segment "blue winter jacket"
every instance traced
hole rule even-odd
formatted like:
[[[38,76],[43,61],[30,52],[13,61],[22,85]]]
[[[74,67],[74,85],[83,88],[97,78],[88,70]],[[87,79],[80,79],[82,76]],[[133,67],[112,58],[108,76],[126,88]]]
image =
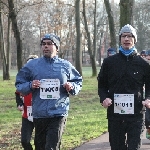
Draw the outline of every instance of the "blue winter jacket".
[[[36,118],[47,118],[57,116],[66,116],[68,115],[69,105],[69,94],[73,95],[77,95],[81,89],[82,87],[82,77],[72,64],[66,60],[58,58],[58,56],[57,56],[53,58],[40,57],[42,58],[40,58],[34,59],[24,65],[23,67],[18,73],[16,77],[16,81],[15,85],[17,89],[17,91],[25,95],[32,92],[32,104],[33,108],[32,109],[33,117]],[[32,89],[32,81],[34,80],[38,80],[42,81],[42,79],[58,79],[60,82],[60,90],[59,88],[60,94],[60,98],[56,99],[41,99],[40,96],[40,88],[36,89]],[[67,82],[71,82],[74,88],[71,91],[67,92],[63,85],[63,84]]]

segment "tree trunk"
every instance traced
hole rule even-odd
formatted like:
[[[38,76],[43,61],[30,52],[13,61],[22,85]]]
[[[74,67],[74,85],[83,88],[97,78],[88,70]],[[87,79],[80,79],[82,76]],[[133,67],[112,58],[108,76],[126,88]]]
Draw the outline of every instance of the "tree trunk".
[[[2,58],[3,68],[3,80],[8,80],[9,79],[8,76],[7,71],[8,67],[6,63],[6,57],[4,44],[3,29],[2,17],[1,8],[1,2],[0,5],[0,49]]]
[[[114,22],[113,13],[111,9],[111,4],[110,6],[109,0],[104,0],[105,5],[108,16],[109,25],[110,37],[111,42],[110,43],[110,47],[117,49],[116,34],[115,30],[115,26]]]
[[[80,42],[82,38],[81,39],[80,24],[80,0],[76,0],[75,3],[75,11],[76,9],[75,13],[76,12],[75,16],[76,24],[76,31],[77,35],[76,40],[76,54],[75,65],[77,70],[79,71],[80,75],[82,75],[82,55],[81,46],[81,42]]]
[[[92,65],[92,75],[93,77],[97,76],[96,60],[97,52],[97,41],[96,43],[97,39],[97,26],[96,22],[97,10],[97,0],[95,0],[95,4],[94,17],[94,38],[93,43],[94,47],[93,45],[94,49],[94,54],[93,52],[94,58],[93,56],[94,60],[93,59],[91,63]]]
[[[121,29],[124,25],[128,24],[133,25],[133,12],[134,0],[120,0],[120,5],[119,3],[120,7],[120,27]]]
[[[10,80],[10,75],[9,71],[10,67],[10,26],[11,22],[9,16],[8,19],[8,27],[7,32],[8,30],[7,37],[7,46],[6,50],[7,48],[6,53],[6,71],[5,78],[6,80]]]
[[[9,10],[9,18],[11,19],[12,25],[12,29],[14,33],[14,36],[16,40],[17,50],[17,62],[18,72],[22,67],[22,41],[20,37],[20,34],[17,23],[16,14],[14,6],[14,4],[13,0],[8,0]]]
[[[83,15],[84,21],[85,27],[84,25],[87,37],[88,48],[88,52],[90,56],[90,60],[92,67],[92,74],[93,78],[95,76],[97,76],[96,61],[96,45],[95,41],[96,43],[96,39],[95,35],[94,35],[94,39],[93,43],[94,47],[93,49],[95,50],[92,51],[92,45],[90,33],[88,29],[87,18],[86,19],[85,4],[85,0],[83,0]],[[97,10],[95,10],[94,19],[95,17],[94,22],[94,27],[97,28],[95,27],[96,25],[96,11]],[[94,34],[95,34],[96,34],[96,30],[95,28],[94,30]],[[95,9],[96,9],[96,2],[95,3]]]

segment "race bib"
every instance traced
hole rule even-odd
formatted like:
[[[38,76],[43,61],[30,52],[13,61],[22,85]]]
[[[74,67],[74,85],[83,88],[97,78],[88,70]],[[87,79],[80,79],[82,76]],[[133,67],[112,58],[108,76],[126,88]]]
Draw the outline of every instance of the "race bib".
[[[33,122],[32,110],[32,106],[27,106],[27,116],[29,121]]]
[[[123,114],[134,114],[134,94],[114,94],[114,113]]]
[[[58,79],[43,79],[41,80],[40,91],[40,98],[43,99],[59,99],[60,97],[60,80]]]

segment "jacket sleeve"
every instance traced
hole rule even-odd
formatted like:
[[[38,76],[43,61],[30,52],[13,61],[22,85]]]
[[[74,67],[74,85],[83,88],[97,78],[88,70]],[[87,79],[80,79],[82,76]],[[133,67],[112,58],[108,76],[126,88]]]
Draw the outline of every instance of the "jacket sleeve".
[[[71,82],[71,84],[72,84],[74,88],[73,89],[69,91],[69,94],[73,95],[77,95],[80,91],[82,88],[82,81],[83,81],[82,77],[79,73],[75,68],[76,67],[72,66],[69,62],[70,65],[69,74],[67,82]]]
[[[20,70],[17,75],[16,78],[15,86],[16,86],[17,91],[23,94],[23,95],[27,95],[33,91],[31,87],[32,81],[30,76],[31,72],[29,69],[29,67],[27,65],[27,64],[21,69]],[[28,65],[30,63],[29,61]]]
[[[104,59],[104,60],[99,73],[97,78],[98,82],[98,94],[100,98],[100,103],[104,103],[103,102],[108,96],[108,69],[106,59]]]
[[[23,104],[23,100],[20,95],[20,93],[16,91],[15,93],[16,99],[17,108],[20,104],[21,107]]]

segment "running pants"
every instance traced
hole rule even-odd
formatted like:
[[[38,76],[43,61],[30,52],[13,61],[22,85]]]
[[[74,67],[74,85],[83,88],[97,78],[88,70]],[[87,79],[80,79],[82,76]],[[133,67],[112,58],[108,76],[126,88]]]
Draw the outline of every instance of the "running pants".
[[[66,117],[60,116],[61,117],[45,118],[41,118],[35,119],[34,117],[35,133],[35,150],[60,150],[61,139],[66,123]]]
[[[109,136],[109,140],[111,148],[111,150],[138,150],[140,149],[141,141],[141,135],[144,129],[144,120],[142,119],[137,120],[139,121],[128,121],[112,120],[108,120],[108,126]]]

